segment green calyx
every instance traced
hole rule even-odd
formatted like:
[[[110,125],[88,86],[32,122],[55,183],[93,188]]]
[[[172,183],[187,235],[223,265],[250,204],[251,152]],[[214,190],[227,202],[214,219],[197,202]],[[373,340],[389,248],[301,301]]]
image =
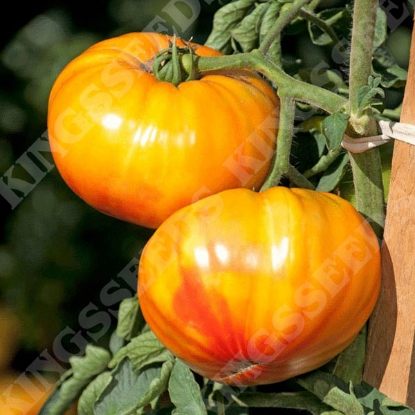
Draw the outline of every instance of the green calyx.
[[[198,79],[198,77],[193,64],[195,53],[189,42],[185,47],[177,47],[176,36],[173,37],[173,42],[169,42],[169,47],[161,51],[155,56],[153,66],[153,75],[160,81],[169,82],[176,86],[183,82]],[[185,55],[189,55],[191,64],[190,70],[186,71],[182,66],[182,57]]]

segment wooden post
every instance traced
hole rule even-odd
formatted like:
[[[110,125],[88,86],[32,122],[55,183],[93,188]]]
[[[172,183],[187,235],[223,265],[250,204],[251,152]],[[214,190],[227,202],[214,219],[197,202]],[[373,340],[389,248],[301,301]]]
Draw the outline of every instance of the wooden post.
[[[364,380],[396,401],[415,407],[415,146],[397,141],[394,148],[384,239],[382,247],[382,287],[380,297],[369,323],[368,347],[364,372]],[[410,60],[401,116],[401,122],[415,125],[415,31],[413,29],[410,54]]]

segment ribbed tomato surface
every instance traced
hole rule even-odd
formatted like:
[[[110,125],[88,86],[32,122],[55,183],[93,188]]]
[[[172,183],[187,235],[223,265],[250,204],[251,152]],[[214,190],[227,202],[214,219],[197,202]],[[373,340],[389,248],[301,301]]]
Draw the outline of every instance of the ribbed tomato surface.
[[[269,84],[255,73],[246,70],[220,71],[204,74],[200,79],[184,82],[177,87],[168,82],[160,81],[153,75],[151,63],[157,53],[168,47],[172,37],[155,33],[130,33],[97,43],[69,63],[58,76],[50,93],[48,113],[48,130],[50,143],[56,165],[63,178],[73,191],[95,208],[109,215],[154,229],[176,210],[196,200],[229,188],[259,188],[265,179],[275,148],[275,140],[278,124],[279,99]],[[193,44],[197,55],[218,56],[219,52],[207,47]],[[183,46],[183,42],[179,39],[176,44]]]
[[[175,213],[158,228],[145,247],[139,265],[139,301],[147,323],[165,346],[182,359],[196,372],[215,381],[237,385],[252,385],[278,382],[314,369],[326,363],[352,342],[372,312],[378,295],[380,282],[380,257],[378,241],[371,227],[350,203],[333,194],[300,189],[277,187],[260,193],[244,189],[227,190],[204,199]]]

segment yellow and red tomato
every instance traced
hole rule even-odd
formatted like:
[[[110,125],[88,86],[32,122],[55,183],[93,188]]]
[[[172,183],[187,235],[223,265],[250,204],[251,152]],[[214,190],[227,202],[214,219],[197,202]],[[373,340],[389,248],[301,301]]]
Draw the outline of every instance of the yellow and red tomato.
[[[259,188],[265,179],[275,150],[275,138],[278,126],[279,100],[275,92],[263,78],[250,70],[224,70],[203,74],[200,79],[187,81],[175,86],[168,82],[160,81],[153,75],[151,63],[157,53],[168,47],[174,38],[156,33],[130,33],[98,42],[68,64],[57,78],[50,93],[48,112],[48,132],[55,163],[62,177],[73,191],[96,209],[117,218],[154,229],[176,210],[210,194],[231,188]],[[208,47],[192,44],[196,54],[204,56],[218,56],[222,53]],[[177,45],[182,47],[185,43],[178,38]]]
[[[139,301],[146,321],[162,343],[196,372],[212,380],[233,385],[251,385],[273,383],[310,371],[328,362],[352,342],[372,312],[378,295],[380,283],[380,257],[378,240],[370,226],[349,202],[335,195],[307,190],[278,187],[259,193],[246,189],[227,190],[204,199],[175,213],[158,228],[145,246],[139,265]]]

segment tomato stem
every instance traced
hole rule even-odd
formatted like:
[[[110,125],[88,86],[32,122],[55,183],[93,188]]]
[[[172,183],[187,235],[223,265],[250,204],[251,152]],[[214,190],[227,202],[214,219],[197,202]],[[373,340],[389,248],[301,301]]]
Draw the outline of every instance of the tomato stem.
[[[272,168],[268,177],[261,188],[262,191],[274,186],[278,185],[282,177],[285,176],[298,187],[302,187],[312,189],[313,187],[311,183],[295,169],[290,164],[290,158],[293,133],[293,128],[295,117],[295,101],[290,97],[280,96],[281,104],[280,118],[277,139],[277,149]]]
[[[315,165],[306,171],[304,173],[304,177],[309,178],[326,170],[339,156],[344,150],[342,147],[338,147],[338,148],[330,151],[326,154],[322,156],[321,157]]]
[[[368,79],[372,72],[372,62],[376,20],[377,16],[378,0],[355,0],[353,15],[353,23],[350,62],[350,119],[347,133],[350,137],[371,136],[377,134],[377,128],[374,116],[370,107],[362,110],[359,106],[359,90],[368,84]],[[380,155],[379,149],[373,149],[364,153],[356,154],[350,154],[351,163],[354,179],[356,198],[356,207],[371,223],[377,235],[381,237],[383,231],[385,215],[384,206],[384,194]]]
[[[189,43],[186,48],[179,48],[176,43],[177,39],[176,35],[173,36],[173,41],[168,48],[159,52],[154,59],[153,70],[154,76],[160,81],[169,82],[176,86],[183,82],[197,78],[197,74],[194,69],[194,51]],[[190,57],[190,64],[188,71],[184,71],[182,67],[181,58],[182,54],[188,54]]]
[[[259,50],[256,49],[248,53],[243,53],[232,55],[203,57],[197,56],[193,58],[189,55],[181,55],[182,68],[188,73],[191,69],[191,65],[194,64],[198,72],[202,73],[208,71],[224,69],[251,69],[263,75],[278,87],[281,96],[288,96],[297,101],[307,103],[330,113],[338,112],[347,110],[348,106],[348,101],[342,97],[328,90],[322,88],[296,79],[286,73]]]

